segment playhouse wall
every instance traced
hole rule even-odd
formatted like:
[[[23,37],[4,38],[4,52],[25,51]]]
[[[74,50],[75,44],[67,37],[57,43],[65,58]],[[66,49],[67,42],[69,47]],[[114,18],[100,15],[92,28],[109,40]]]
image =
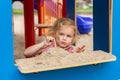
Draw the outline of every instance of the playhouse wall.
[[[14,66],[14,53],[13,44],[14,38],[13,40],[12,25],[12,0],[0,0],[0,22],[1,26],[0,33],[1,36],[0,41],[0,48],[1,52],[0,63],[0,80],[120,80],[120,40],[120,23],[119,25],[120,17],[120,8],[119,3],[120,5],[120,0],[113,0],[113,21],[112,36],[113,34],[112,41],[112,52],[115,56],[116,54],[117,60],[114,62],[112,62],[99,64],[95,66],[92,65],[84,66],[77,67],[64,69],[55,70],[42,72],[29,74],[23,74],[18,71],[17,67]],[[108,11],[105,10],[108,10],[108,1],[110,0],[93,0],[94,2],[94,24],[95,30],[94,28],[94,33],[96,33],[94,37],[94,41],[95,41],[94,45],[94,49],[101,49],[106,51],[110,51],[108,49],[108,27]],[[70,9],[72,8],[67,8]],[[70,0],[72,1],[74,0]],[[72,16],[74,16],[73,14]],[[103,34],[104,33],[106,34]],[[107,41],[104,41],[105,40]]]
[[[66,7],[66,17],[70,18],[71,19],[75,20],[75,6],[74,8],[75,4],[75,1],[74,0],[68,1],[70,0],[66,0],[66,4],[67,2]]]
[[[112,27],[113,25],[112,30],[112,37],[113,35],[112,40],[112,51],[114,52],[111,52],[117,56],[117,59],[119,62],[120,58],[120,7],[119,3],[120,5],[120,0],[112,0],[114,1],[113,4],[113,21],[112,19],[113,24]],[[116,66],[117,66],[117,65],[116,64]]]
[[[95,0],[94,0],[93,5],[93,27],[94,31],[93,29],[94,41],[94,50],[101,50],[109,52],[109,0],[97,0],[99,1]]]

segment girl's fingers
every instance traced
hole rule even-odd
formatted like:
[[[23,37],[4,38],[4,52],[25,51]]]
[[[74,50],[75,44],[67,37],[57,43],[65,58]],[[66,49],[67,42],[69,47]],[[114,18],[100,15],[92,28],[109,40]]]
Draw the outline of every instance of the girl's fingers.
[[[53,42],[54,40],[54,38],[52,37],[47,36],[46,40],[48,41],[46,42]]]
[[[83,47],[78,47],[76,51],[78,52],[82,52],[85,51],[84,47],[85,49],[85,45],[81,46]]]
[[[77,52],[84,52],[86,50],[84,49],[82,50],[77,50]]]
[[[83,47],[79,47],[80,49],[81,50],[85,48],[85,45],[81,46]]]
[[[54,44],[56,48],[57,45],[56,45],[56,41],[54,37],[48,36],[46,36],[45,44],[48,46],[52,44]]]
[[[80,51],[83,52],[86,50],[84,49],[82,50]]]
[[[49,46],[50,45],[54,42],[54,38],[50,36],[47,36],[46,38],[46,42]]]

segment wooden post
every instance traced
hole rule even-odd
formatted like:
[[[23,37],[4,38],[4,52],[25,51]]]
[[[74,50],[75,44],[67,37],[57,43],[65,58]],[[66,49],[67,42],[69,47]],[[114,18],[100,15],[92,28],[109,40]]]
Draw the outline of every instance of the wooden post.
[[[44,0],[38,0],[38,22],[39,24],[44,23]],[[37,29],[39,30],[38,35],[41,36],[42,34],[42,28]]]
[[[66,0],[63,0],[63,4],[62,11],[62,17],[66,17]]]
[[[34,25],[34,0],[24,0],[24,18],[25,32],[25,48],[26,48],[34,44],[35,44],[35,38]]]
[[[42,7],[43,3],[42,5],[42,0],[38,0],[38,23],[42,23],[42,17],[43,19],[42,14]],[[38,34],[39,36],[42,35],[42,29],[40,27]]]

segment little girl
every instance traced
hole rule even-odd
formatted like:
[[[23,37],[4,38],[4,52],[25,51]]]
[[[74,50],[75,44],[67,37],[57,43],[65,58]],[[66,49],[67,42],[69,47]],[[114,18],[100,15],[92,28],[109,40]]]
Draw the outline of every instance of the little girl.
[[[28,56],[33,56],[37,54],[39,54],[49,49],[49,48],[53,48],[57,46],[66,50],[70,53],[81,52],[82,52],[86,49],[84,49],[85,45],[84,45],[80,47],[75,48],[73,45],[75,43],[78,33],[76,25],[75,27],[75,22],[73,20],[66,18],[61,18],[57,20],[57,22],[56,20],[54,24],[50,29],[49,34],[50,35],[45,38],[47,39],[42,42],[38,44],[34,45],[33,45],[29,47],[25,50],[24,55],[30,57]]]

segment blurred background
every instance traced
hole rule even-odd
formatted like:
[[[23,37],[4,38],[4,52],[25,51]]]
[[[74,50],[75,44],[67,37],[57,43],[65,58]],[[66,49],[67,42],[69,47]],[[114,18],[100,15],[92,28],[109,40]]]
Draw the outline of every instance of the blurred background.
[[[77,45],[81,45],[83,44],[87,45],[86,50],[86,51],[93,50],[93,0],[75,0],[76,6],[76,20],[78,29],[80,33],[81,33],[80,38],[77,42]],[[23,4],[23,0],[13,0],[12,6],[13,16],[13,25],[12,29],[13,28],[14,44],[14,53],[15,59],[24,58],[23,51],[24,53],[25,47],[25,39],[24,30],[25,32],[24,27],[24,15]],[[34,23],[37,24],[38,24],[38,16],[37,7],[36,9],[37,4],[35,2],[34,5]],[[37,43],[41,42],[43,40],[42,36],[38,36],[38,30],[35,30],[36,42]],[[46,0],[49,1],[57,2],[57,0]],[[60,4],[62,1],[63,0],[59,0]],[[48,20],[50,19],[48,16]],[[46,19],[45,21],[47,21]]]

